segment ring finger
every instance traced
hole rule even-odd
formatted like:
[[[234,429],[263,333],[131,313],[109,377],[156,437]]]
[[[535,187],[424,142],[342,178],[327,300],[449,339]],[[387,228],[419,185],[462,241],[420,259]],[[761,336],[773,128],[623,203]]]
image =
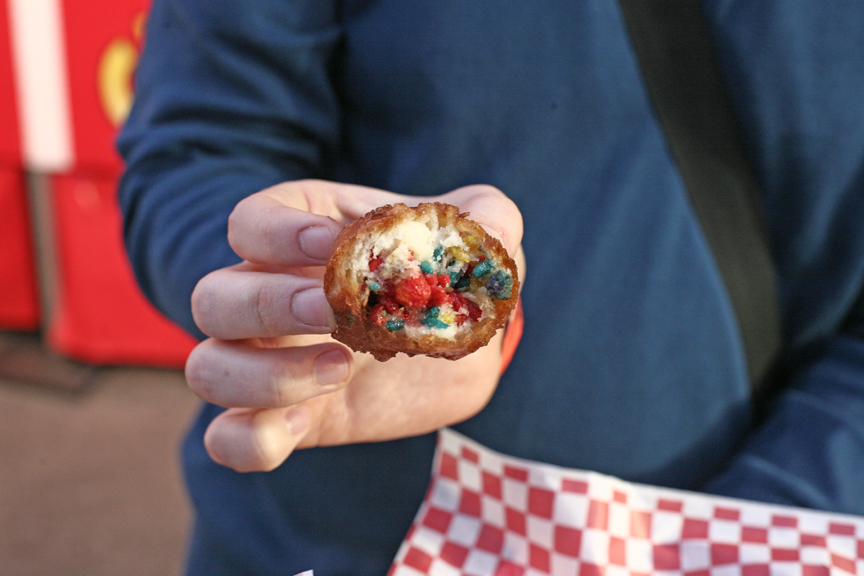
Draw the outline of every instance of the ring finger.
[[[191,390],[205,401],[225,407],[277,408],[290,406],[311,398],[336,391],[347,383],[353,371],[353,358],[341,344],[328,342],[305,347],[261,348],[242,342],[231,342],[209,339],[199,344],[191,353],[186,364],[186,379]]]

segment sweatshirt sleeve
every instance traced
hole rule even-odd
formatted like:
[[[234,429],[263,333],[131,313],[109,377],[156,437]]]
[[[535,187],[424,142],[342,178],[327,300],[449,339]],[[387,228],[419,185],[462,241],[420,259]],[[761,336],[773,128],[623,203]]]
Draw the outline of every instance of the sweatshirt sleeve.
[[[119,187],[119,199],[124,218],[124,240],[138,281],[147,297],[166,315],[198,338],[203,336],[193,323],[189,301],[196,282],[208,272],[240,261],[227,244],[227,219],[234,206],[245,196],[283,181],[314,176],[320,172],[328,149],[338,140],[339,114],[336,96],[330,82],[330,66],[341,37],[333,3],[327,0],[302,0],[288,4],[274,0],[154,0],[148,22],[146,44],[137,70],[135,103],[118,140],[118,148],[127,166]]]
[[[770,415],[733,460],[728,468],[705,487],[706,492],[734,497],[862,515],[864,511],[864,374],[864,299],[860,299],[844,330],[827,341],[793,378],[788,388],[774,400],[770,410]]]

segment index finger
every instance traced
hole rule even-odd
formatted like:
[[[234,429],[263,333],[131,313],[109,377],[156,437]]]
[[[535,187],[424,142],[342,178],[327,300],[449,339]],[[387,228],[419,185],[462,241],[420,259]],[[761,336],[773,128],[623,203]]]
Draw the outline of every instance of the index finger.
[[[347,222],[378,206],[400,200],[398,195],[371,188],[314,180],[284,182],[250,196],[239,202],[228,219],[228,240],[233,250],[243,259],[254,263],[293,267],[300,266],[317,266],[325,264],[336,236]]]
[[[313,266],[325,264],[335,238],[342,227],[332,218],[288,206],[265,194],[256,194],[244,200],[237,205],[229,218],[228,229],[228,241],[234,251],[242,258],[250,262],[286,266]]]

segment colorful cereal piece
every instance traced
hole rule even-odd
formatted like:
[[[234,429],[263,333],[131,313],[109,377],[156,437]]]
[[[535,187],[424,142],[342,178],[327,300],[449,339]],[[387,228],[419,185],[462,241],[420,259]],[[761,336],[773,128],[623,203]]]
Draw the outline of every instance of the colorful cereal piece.
[[[450,327],[449,325],[445,323],[441,320],[437,318],[424,318],[421,322],[421,324],[430,328],[439,329],[446,329]]]
[[[466,274],[467,275],[461,275],[453,285],[455,290],[462,290],[470,286],[470,276]]]
[[[444,304],[448,301],[448,295],[445,289],[439,286],[431,287],[431,294],[428,303],[433,306],[440,306]]]
[[[487,292],[491,298],[501,300],[509,298],[511,294],[513,281],[512,277],[506,272],[502,270],[497,270],[490,276],[485,285]]]
[[[372,324],[376,326],[380,326],[384,324],[387,318],[387,311],[383,304],[379,303],[372,307],[369,313],[369,320]]]
[[[379,295],[379,303],[390,313],[396,313],[400,308],[399,303],[392,297],[385,295]]]
[[[479,320],[482,315],[482,310],[479,305],[472,301],[466,299],[466,304],[468,311],[469,318],[473,320]]]
[[[473,269],[472,273],[474,277],[479,279],[491,273],[494,267],[494,263],[488,259],[484,259],[484,260],[475,265]]]
[[[448,311],[443,313],[439,316],[439,320],[440,320],[446,324],[451,325],[456,322],[456,315],[452,311]]]
[[[450,255],[458,261],[463,262],[467,262],[471,259],[469,253],[460,247],[456,246],[450,248]]]
[[[420,263],[420,267],[421,271],[425,274],[432,274],[434,270],[431,264],[425,261],[424,261]]]
[[[403,329],[405,325],[405,321],[400,319],[394,320],[388,320],[385,325],[388,330],[393,331],[398,331]]]
[[[425,278],[417,276],[408,279],[398,284],[395,289],[395,297],[396,301],[404,306],[421,308],[425,307],[431,295],[431,288]]]

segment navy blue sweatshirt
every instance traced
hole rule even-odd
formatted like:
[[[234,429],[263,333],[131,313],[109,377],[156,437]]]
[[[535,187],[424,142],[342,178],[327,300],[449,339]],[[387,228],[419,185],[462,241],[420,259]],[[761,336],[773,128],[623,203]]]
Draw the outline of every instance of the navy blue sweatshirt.
[[[137,78],[137,100],[118,144],[128,166],[120,189],[128,250],[142,288],[160,310],[198,337],[189,308],[190,292],[203,274],[238,261],[225,240],[227,215],[240,198],[281,181],[311,177],[368,185],[404,194],[433,196],[473,182],[496,185],[517,203],[524,217],[528,276],[524,287],[525,333],[515,358],[486,409],[455,428],[483,444],[507,454],[616,475],[627,480],[864,515],[864,21],[859,0],[705,0],[704,8],[758,176],[779,283],[785,338],[784,387],[758,426],[753,416],[745,359],[732,307],[651,107],[615,0],[490,0],[155,0]],[[313,567],[317,575],[384,575],[425,493],[434,445],[433,435],[392,442],[298,451],[272,473],[238,474],[210,462],[202,446],[202,431],[218,409],[205,405],[184,446],[183,459],[196,514],[189,574],[293,574]]]

